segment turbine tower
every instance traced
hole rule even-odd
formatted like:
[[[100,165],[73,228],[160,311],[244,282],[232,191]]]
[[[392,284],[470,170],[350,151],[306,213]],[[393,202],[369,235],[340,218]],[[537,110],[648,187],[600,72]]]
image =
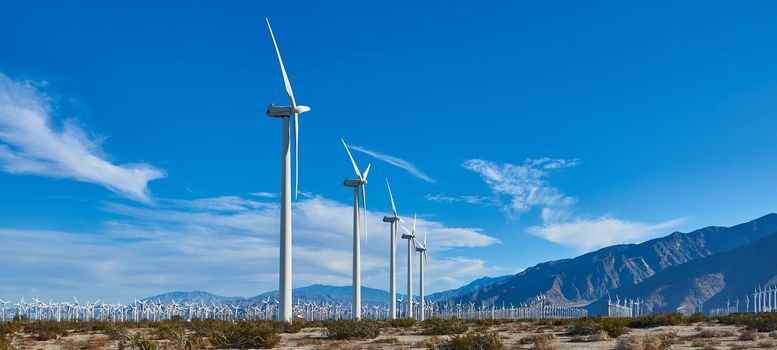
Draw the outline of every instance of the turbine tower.
[[[417,215],[414,214],[414,219],[412,229],[412,231],[407,230],[404,226],[401,226],[405,233],[400,237],[407,240],[408,255],[407,256],[407,294],[410,301],[407,303],[406,318],[413,318],[412,291],[412,267],[413,241],[415,237],[415,232]]]
[[[352,319],[361,319],[361,299],[360,266],[360,235],[359,231],[360,227],[359,212],[359,195],[361,191],[362,202],[364,209],[363,213],[365,226],[364,230],[365,234],[365,241],[367,236],[366,217],[367,213],[366,200],[366,192],[365,187],[371,164],[368,165],[363,175],[359,170],[345,141],[341,139],[351,161],[354,170],[357,176],[356,180],[345,179],[343,183],[345,187],[354,187],[353,238],[353,270],[352,297],[353,301],[352,306]]]
[[[426,241],[427,233],[425,230],[423,244],[419,243],[414,239],[415,246],[415,250],[419,253],[419,292],[420,296],[419,313],[419,321],[423,322],[425,317],[424,282],[424,268],[426,263],[427,257],[427,246]]]
[[[393,216],[384,216],[383,221],[384,222],[390,223],[390,294],[389,298],[390,312],[390,319],[395,319],[397,314],[396,305],[396,251],[397,229],[397,222],[405,222],[398,215],[388,179],[386,179],[388,190],[390,197],[393,212]]]
[[[283,119],[282,130],[282,164],[280,232],[279,292],[280,296],[279,320],[292,322],[292,213],[290,192],[291,191],[290,144],[290,120],[293,116],[294,124],[295,162],[295,199],[298,192],[298,132],[299,128],[298,119],[299,115],[310,110],[309,107],[296,104],[291,85],[284,66],[278,46],[268,19],[266,20],[278,58],[286,89],[291,106],[276,106],[272,103],[267,107],[266,115],[271,118],[279,118]]]

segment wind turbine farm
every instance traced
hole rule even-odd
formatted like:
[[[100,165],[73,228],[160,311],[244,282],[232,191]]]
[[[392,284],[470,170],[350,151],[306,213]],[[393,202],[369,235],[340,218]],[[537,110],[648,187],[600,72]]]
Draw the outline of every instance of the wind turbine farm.
[[[777,32],[774,4],[566,4],[560,7],[542,3],[257,3],[240,1],[232,4],[146,3],[129,4],[21,3],[0,5],[0,32],[7,33],[0,61],[0,317],[0,350],[109,349],[435,349],[439,350],[560,349],[777,349],[777,187],[773,183],[777,99],[777,51],[767,44]]]

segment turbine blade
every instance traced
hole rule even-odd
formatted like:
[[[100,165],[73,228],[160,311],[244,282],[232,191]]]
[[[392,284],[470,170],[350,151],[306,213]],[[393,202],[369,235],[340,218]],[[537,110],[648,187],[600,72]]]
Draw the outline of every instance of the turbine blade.
[[[362,177],[361,173],[359,170],[355,162],[349,149],[347,145],[343,139],[341,139],[342,142],[348,154],[353,166],[355,172],[361,181]]]
[[[404,230],[407,235],[410,235],[411,233],[404,225],[400,225],[400,227]]]
[[[273,41],[280,65],[287,93],[289,97],[292,108],[296,108],[296,104],[291,85],[288,78],[282,59],[277,43],[268,18],[265,18]]]
[[[366,181],[369,173],[370,172],[371,164],[372,163],[368,163],[368,167],[367,167],[365,172],[363,176],[363,180]]]
[[[426,240],[428,231],[425,230],[424,232],[424,236],[423,245],[425,249],[426,247],[426,242],[427,242]]]
[[[299,152],[298,143],[299,125],[298,114],[294,112],[294,138],[295,146],[294,144],[295,150],[295,201],[298,197],[299,172]]]
[[[386,181],[390,197],[392,207],[394,215],[394,217],[397,217],[397,212],[393,196],[388,179],[386,177]]]
[[[412,234],[415,235],[416,228],[417,214],[418,213],[414,213],[414,219],[412,229]]]

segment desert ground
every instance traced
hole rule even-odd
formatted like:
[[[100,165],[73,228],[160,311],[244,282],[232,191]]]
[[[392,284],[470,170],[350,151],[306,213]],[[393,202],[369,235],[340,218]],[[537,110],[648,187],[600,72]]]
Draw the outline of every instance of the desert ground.
[[[121,326],[107,323],[63,327],[51,324],[18,322],[14,325],[4,324],[5,333],[0,341],[0,350],[20,349],[39,350],[70,349],[99,350],[107,349],[140,350],[251,349],[269,348],[276,349],[480,349],[596,350],[602,349],[641,350],[679,349],[777,349],[777,331],[760,331],[757,326],[708,319],[702,321],[660,326],[642,324],[637,327],[628,327],[629,321],[608,322],[615,319],[599,318],[598,321],[577,320],[507,321],[484,321],[438,320],[422,323],[408,322],[391,324],[386,322],[368,321],[366,326],[354,321],[305,322],[293,328],[280,329],[268,333],[268,322],[261,323],[241,322],[195,325],[182,320]]]

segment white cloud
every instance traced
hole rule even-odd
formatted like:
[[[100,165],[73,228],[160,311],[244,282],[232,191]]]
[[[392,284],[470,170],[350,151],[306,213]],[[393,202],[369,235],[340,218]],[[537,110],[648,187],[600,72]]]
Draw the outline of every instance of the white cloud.
[[[578,164],[578,160],[571,160],[544,158],[538,159],[526,159],[523,165],[515,165],[507,163],[500,164],[495,162],[478,159],[473,159],[463,162],[462,166],[467,169],[478,173],[497,198],[506,197],[506,202],[503,206],[503,210],[509,215],[520,215],[536,207],[553,208],[561,208],[570,206],[576,202],[575,198],[567,196],[558,189],[548,184],[544,179],[551,170],[573,167]]]
[[[0,72],[0,168],[9,173],[22,174],[30,174],[58,178],[68,178],[101,185],[122,196],[144,202],[149,201],[148,182],[165,176],[164,171],[143,163],[117,165],[108,161],[100,145],[100,139],[89,135],[72,120],[64,120],[57,126],[52,117],[51,98],[37,88],[38,84],[28,81],[15,81]]]
[[[268,192],[252,192],[254,193],[249,193],[250,195],[263,198],[276,198],[277,196],[277,194],[276,193]]]
[[[112,217],[93,232],[73,232],[0,229],[0,239],[3,243],[0,266],[14,266],[4,276],[4,282],[0,287],[0,298],[15,298],[24,295],[58,299],[75,295],[85,298],[115,298],[126,301],[172,290],[206,290],[225,295],[253,296],[277,288],[278,255],[278,204],[251,200],[249,196],[221,196],[188,200],[158,199],[153,207],[106,202],[102,207]],[[293,263],[295,287],[318,283],[349,285],[351,280],[352,206],[317,196],[294,202]],[[485,275],[505,272],[481,260],[461,257],[461,248],[490,246],[501,242],[476,228],[450,227],[440,222],[419,218],[417,225],[420,237],[428,229],[429,258],[427,291],[432,292],[458,287],[462,283]],[[388,280],[389,226],[381,221],[382,214],[368,212],[369,242],[362,241],[362,277],[364,285],[386,289]],[[398,280],[403,281],[406,251],[405,241],[400,241],[397,250]],[[414,271],[419,262],[414,254]],[[444,276],[456,276],[453,281]]]
[[[353,145],[349,148],[367,154],[377,159],[395,166],[405,170],[412,175],[424,181],[432,183],[436,182],[435,180],[421,171],[413,164],[405,160],[392,156],[373,151],[360,146]]]
[[[568,222],[546,224],[542,226],[535,226],[528,229],[530,233],[556,243],[571,247],[581,252],[587,252],[610,245],[625,243],[636,243],[667,234],[665,230],[675,227],[684,222],[686,218],[681,218],[653,224],[648,223],[636,222],[609,217],[601,217],[594,219],[578,218]]]
[[[452,196],[441,194],[427,194],[424,198],[428,201],[438,203],[457,203],[461,202],[470,204],[483,205],[492,205],[496,204],[496,200],[492,197],[480,196],[472,195]]]

